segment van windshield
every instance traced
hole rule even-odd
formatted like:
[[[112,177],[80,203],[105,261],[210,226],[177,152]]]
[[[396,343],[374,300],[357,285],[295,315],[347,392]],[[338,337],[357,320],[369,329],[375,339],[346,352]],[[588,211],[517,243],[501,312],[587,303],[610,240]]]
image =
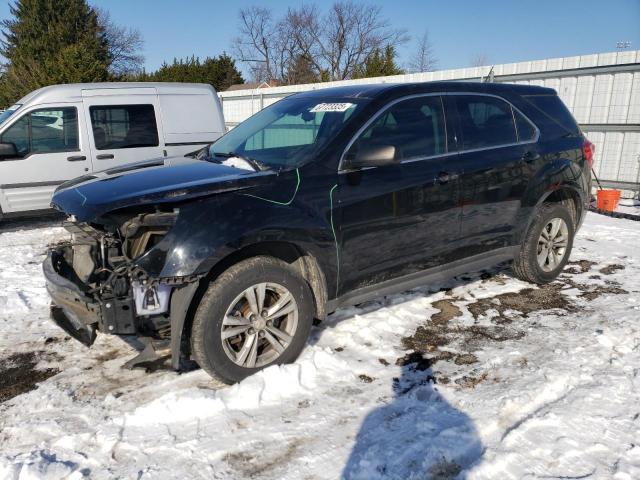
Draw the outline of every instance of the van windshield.
[[[285,168],[299,166],[312,158],[317,151],[333,139],[339,133],[356,111],[360,110],[369,99],[331,98],[326,99],[293,96],[282,100],[262,110],[237,126],[211,145],[209,152],[212,157],[227,156],[231,153],[248,157],[268,167]]]
[[[0,124],[4,123],[7,119],[13,115],[22,105],[18,104],[15,104],[10,107],[0,114]]]

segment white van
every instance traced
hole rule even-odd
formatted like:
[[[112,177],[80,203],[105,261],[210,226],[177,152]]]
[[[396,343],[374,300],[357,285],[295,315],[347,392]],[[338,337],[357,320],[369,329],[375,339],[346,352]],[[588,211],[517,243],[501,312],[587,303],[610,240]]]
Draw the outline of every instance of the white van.
[[[123,82],[56,85],[43,88],[30,93],[0,115],[0,217],[48,209],[53,191],[60,183],[75,177],[129,163],[158,157],[180,155],[196,150],[214,141],[225,132],[221,102],[211,85],[201,84]]]

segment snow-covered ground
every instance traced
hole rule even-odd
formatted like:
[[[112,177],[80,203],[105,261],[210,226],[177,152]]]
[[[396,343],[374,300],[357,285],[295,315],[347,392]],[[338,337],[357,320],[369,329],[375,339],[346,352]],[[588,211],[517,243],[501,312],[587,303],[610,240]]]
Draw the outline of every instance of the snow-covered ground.
[[[640,200],[634,199],[626,198],[620,200],[618,205],[616,209],[617,212],[631,214],[640,216]]]
[[[0,227],[0,479],[72,478],[203,479],[422,479],[429,478],[512,479],[555,478],[640,479],[640,223],[589,213],[575,244],[572,261],[559,281],[540,289],[513,279],[507,269],[460,277],[445,285],[433,285],[340,311],[314,329],[310,343],[296,364],[270,368],[233,387],[216,386],[201,370],[180,375],[164,369],[149,372],[119,368],[135,352],[122,339],[101,335],[91,350],[68,338],[48,320],[48,302],[39,265],[47,244],[65,236],[61,228],[43,224]]]

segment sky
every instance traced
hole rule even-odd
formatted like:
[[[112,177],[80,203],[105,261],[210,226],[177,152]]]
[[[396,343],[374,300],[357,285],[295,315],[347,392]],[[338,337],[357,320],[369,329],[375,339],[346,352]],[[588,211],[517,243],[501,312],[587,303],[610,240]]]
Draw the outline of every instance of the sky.
[[[382,6],[382,14],[394,28],[406,29],[415,40],[398,48],[400,64],[408,61],[419,37],[427,30],[437,58],[439,69],[467,67],[475,56],[482,55],[492,64],[615,51],[617,41],[630,41],[633,49],[640,49],[640,0],[497,0],[475,1],[393,0],[366,2]],[[91,4],[108,10],[115,21],[121,25],[137,28],[145,40],[144,54],[146,71],[156,70],[165,60],[170,62],[174,57],[199,56],[215,56],[223,52],[232,53],[232,42],[237,33],[239,8],[252,5],[271,6],[275,17],[285,14],[287,9],[310,1],[288,0],[90,0]],[[0,18],[7,18],[9,14],[8,1],[4,0],[0,7]],[[331,2],[324,0],[315,0],[325,10]]]

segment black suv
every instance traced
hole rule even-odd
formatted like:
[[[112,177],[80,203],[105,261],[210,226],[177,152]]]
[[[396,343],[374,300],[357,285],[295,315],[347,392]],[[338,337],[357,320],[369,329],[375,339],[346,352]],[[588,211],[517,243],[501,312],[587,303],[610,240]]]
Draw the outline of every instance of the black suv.
[[[534,86],[453,82],[434,83],[361,85],[317,90],[287,97],[252,116],[209,147],[188,157],[156,159],[76,179],[57,188],[52,205],[70,215],[71,242],[52,247],[43,267],[53,302],[52,318],[70,334],[90,346],[97,332],[142,337],[148,346],[134,363],[155,358],[154,350],[170,348],[174,369],[193,359],[210,374],[231,383],[269,365],[294,361],[302,350],[314,319],[322,319],[337,308],[511,260],[516,277],[535,283],[552,282],[568,260],[574,235],[585,214],[590,188],[590,171],[593,149],[554,90]]]

